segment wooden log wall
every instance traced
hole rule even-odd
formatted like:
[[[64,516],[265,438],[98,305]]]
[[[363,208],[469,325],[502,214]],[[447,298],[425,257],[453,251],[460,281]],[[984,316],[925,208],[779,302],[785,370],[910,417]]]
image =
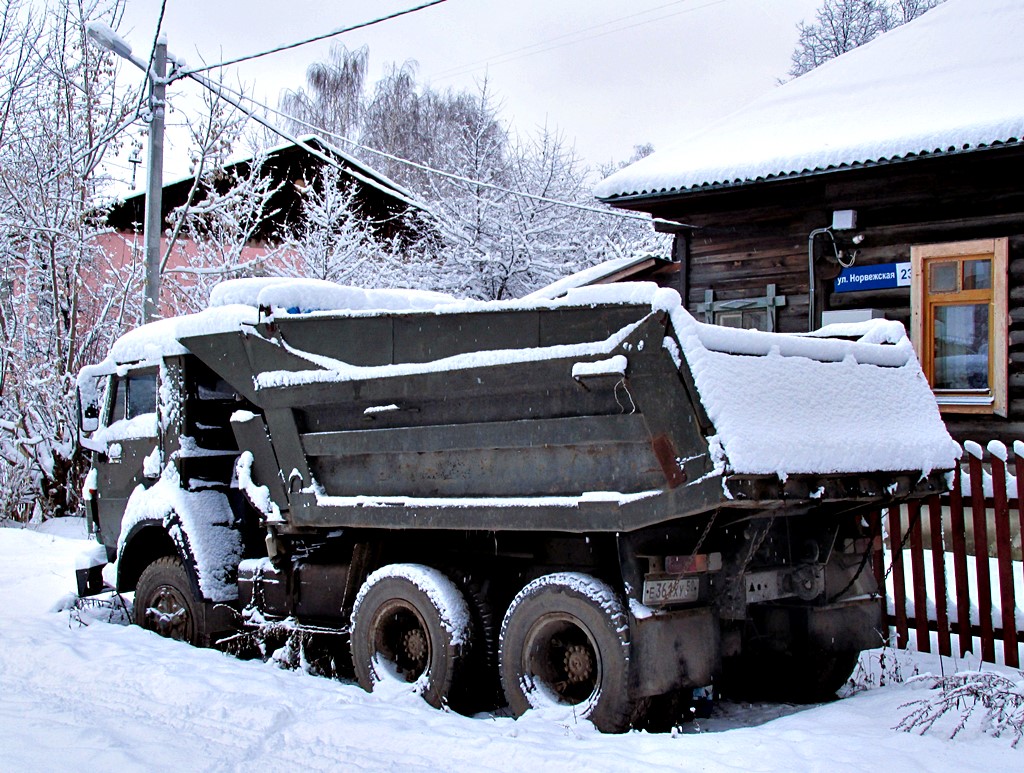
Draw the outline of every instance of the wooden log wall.
[[[910,262],[912,245],[1010,236],[1009,275],[1009,352],[1008,417],[944,413],[947,424],[956,440],[1009,441],[1024,436],[1024,190],[1018,182],[1024,178],[1024,148],[1009,148],[996,153],[965,154],[726,189],[681,194],[644,207],[656,217],[692,225],[692,232],[677,232],[673,255],[680,262],[652,279],[680,290],[691,313],[696,314],[710,288],[716,301],[762,297],[768,284],[775,284],[778,295],[785,295],[788,303],[777,311],[777,331],[806,332],[808,308],[808,235],[816,229],[831,225],[833,210],[856,209],[858,231],[866,237],[857,254],[857,265]],[[910,288],[900,288],[834,294],[831,276],[818,286],[825,309],[879,309],[888,318],[910,326]],[[817,262],[823,276],[839,268],[821,257]],[[817,237],[819,253],[830,246],[828,237]]]

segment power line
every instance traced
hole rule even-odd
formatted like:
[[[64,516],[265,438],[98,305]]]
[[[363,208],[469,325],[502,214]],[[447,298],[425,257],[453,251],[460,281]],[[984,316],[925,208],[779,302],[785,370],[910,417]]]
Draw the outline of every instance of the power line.
[[[479,65],[488,64],[494,60],[522,52],[535,53],[530,50],[536,47],[575,37],[584,33],[606,27],[621,21],[630,19],[672,6],[687,2],[689,0],[674,0],[668,3],[622,17],[618,17],[599,24],[565,33],[560,35],[504,52],[491,57],[464,64],[435,73],[435,77],[444,78],[451,74],[474,68]]]
[[[160,9],[154,34],[149,57],[148,56],[147,74],[151,71],[156,50],[159,40],[167,4],[167,0],[162,0]]]
[[[281,116],[316,132],[339,138],[343,142],[365,151],[414,168],[460,182],[478,186],[519,197],[560,206],[619,218],[654,223],[655,219],[647,216],[579,204],[532,194],[477,180],[442,170],[369,147],[348,138],[339,136],[323,127],[319,127],[282,111],[270,107],[243,93],[222,85],[218,88],[206,78],[190,72],[186,74],[242,111],[272,132],[301,147],[317,157],[337,167],[337,162],[256,114],[254,110],[248,110],[236,100],[226,97],[223,92],[229,92],[265,111]]]
[[[480,65],[500,65],[538,54],[605,36],[676,16],[690,13],[721,4],[727,0],[712,0],[703,5],[687,8],[624,26],[617,26],[599,33],[582,37],[577,36],[607,27],[677,5],[691,1],[689,0],[675,0],[675,1],[579,30],[561,35],[499,54],[489,58],[447,69],[433,74],[434,80],[441,80],[469,73],[478,69]]]
[[[187,76],[240,110],[246,115],[272,132],[305,150],[312,155],[333,166],[341,167],[337,160],[319,151],[303,141],[256,114],[255,110],[247,109],[240,101],[225,95],[224,91],[232,92],[266,110],[271,109],[255,100],[222,85],[218,87],[206,77],[195,73],[188,73]],[[396,190],[392,189],[394,194],[411,205],[420,208],[426,208],[418,202]],[[376,183],[355,170],[345,170],[350,174],[372,185]]]
[[[445,171],[364,145],[266,105],[243,93],[222,85],[217,86],[199,73],[232,65],[292,49],[362,28],[368,27],[441,4],[448,0],[430,0],[416,6],[354,25],[264,51],[197,68],[181,69],[171,74],[170,81],[188,77],[230,103],[273,133],[301,147],[311,154],[332,165],[338,165],[336,160],[325,155],[256,114],[255,110],[248,110],[238,101],[224,96],[227,91],[269,113],[273,113],[317,132],[326,134],[363,151],[448,179],[505,193],[514,196],[588,212],[650,223],[655,219],[641,215],[569,202],[519,191]],[[524,51],[522,56],[526,56],[581,42],[590,38],[581,38],[538,50],[529,50],[543,45],[600,29],[684,3],[690,0],[675,0],[667,3],[556,37],[500,55],[498,64],[522,57],[502,58]],[[589,37],[597,37],[719,4],[726,0],[713,0],[703,5],[639,22],[625,27],[617,27]],[[150,67],[165,13],[167,0],[162,0],[153,46],[150,56]],[[461,74],[462,69],[441,72],[441,76]]]
[[[210,65],[185,70],[177,74],[176,78],[187,77],[193,74],[224,67],[296,48],[356,30],[368,27],[441,4],[448,0],[430,0],[417,6],[396,12],[348,27],[339,28],[323,34],[296,42],[279,46],[275,48]]]

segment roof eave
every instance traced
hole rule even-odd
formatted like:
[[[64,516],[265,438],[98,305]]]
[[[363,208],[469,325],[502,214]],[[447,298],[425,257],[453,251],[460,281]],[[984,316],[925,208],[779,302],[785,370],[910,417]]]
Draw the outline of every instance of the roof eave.
[[[651,202],[662,204],[703,194],[751,188],[757,186],[797,182],[850,171],[905,164],[917,161],[929,160],[1024,147],[1024,143],[1018,137],[960,148],[953,147],[943,150],[913,152],[894,157],[872,160],[857,161],[810,170],[806,169],[798,172],[782,172],[754,178],[746,178],[723,182],[709,182],[683,188],[663,188],[656,191],[644,191],[596,198],[603,203],[617,208],[641,211],[651,211],[644,206]]]

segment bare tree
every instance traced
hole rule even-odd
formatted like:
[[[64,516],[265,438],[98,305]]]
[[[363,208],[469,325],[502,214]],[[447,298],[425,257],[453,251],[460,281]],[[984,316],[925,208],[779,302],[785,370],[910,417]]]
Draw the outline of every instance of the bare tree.
[[[789,74],[795,78],[838,56],[870,41],[879,35],[914,19],[944,0],[896,0],[892,2],[885,0],[826,0],[817,11],[814,23],[799,22],[799,41],[791,57],[792,65]]]
[[[943,0],[895,0],[892,6],[892,12],[895,18],[895,26],[911,21],[931,9],[945,1]]]
[[[327,61],[312,63],[306,72],[307,88],[285,91],[280,100],[280,106],[283,111],[308,124],[329,129],[327,140],[338,144],[345,138],[358,139],[361,134],[366,106],[366,76],[369,52],[366,47],[351,51],[340,45],[336,45],[331,48]],[[297,124],[294,128],[302,134],[305,130],[303,124]]]
[[[356,147],[352,152],[408,187],[429,205],[432,226],[439,237],[406,248],[402,274],[407,283],[482,299],[517,297],[591,263],[633,252],[631,245],[644,249],[666,242],[646,228],[614,217],[560,205],[558,201],[594,206],[590,188],[592,174],[560,132],[544,127],[526,136],[513,133],[503,120],[490,82],[485,79],[475,91],[439,91],[417,84],[415,64],[392,66],[367,97],[365,49],[354,53],[335,48],[329,61],[307,71],[307,91],[287,92],[281,103],[300,119],[291,128],[308,131],[314,119],[325,120],[321,133],[334,137],[341,135],[404,160],[380,157]],[[377,273],[359,273],[359,283],[391,283],[390,260],[383,259],[365,264],[375,266]],[[361,116],[357,124],[330,121],[330,115]],[[643,146],[636,157],[651,151]]]
[[[481,299],[517,298],[574,272],[609,259],[652,251],[667,255],[667,237],[654,233],[649,224],[592,211],[591,173],[562,134],[545,126],[530,136],[518,137],[502,150],[498,190],[475,182],[449,183],[443,197],[431,197],[447,239],[436,252],[443,266],[444,290]]]
[[[199,180],[200,196],[171,213],[172,235],[181,242],[175,248],[184,254],[178,264],[168,264],[162,269],[163,302],[171,314],[191,313],[204,309],[213,286],[226,279],[263,275],[282,249],[280,244],[257,244],[255,238],[264,222],[275,214],[270,201],[277,189],[270,177],[261,172],[266,155],[258,152],[246,165],[226,170],[222,167],[210,168]]]
[[[128,120],[132,105],[115,87],[116,69],[112,55],[100,53],[86,43],[83,23],[96,17],[117,25],[123,4],[98,0],[54,0],[48,3],[7,0],[0,4],[0,166],[4,171],[0,185],[0,272],[4,275],[0,317],[0,516],[37,507],[44,515],[73,512],[77,504],[78,459],[75,446],[74,377],[79,367],[135,317],[137,310],[121,303],[135,277],[118,273],[96,240],[103,231],[101,198],[103,158],[117,145],[113,139]]]

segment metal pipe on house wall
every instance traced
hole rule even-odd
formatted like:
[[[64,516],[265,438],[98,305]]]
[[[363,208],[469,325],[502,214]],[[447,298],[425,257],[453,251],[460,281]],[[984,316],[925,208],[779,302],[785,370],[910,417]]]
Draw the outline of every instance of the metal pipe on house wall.
[[[831,227],[823,227],[811,231],[808,238],[808,279],[809,285],[808,302],[809,306],[808,315],[808,333],[816,329],[816,316],[815,312],[816,306],[816,281],[814,263],[814,246],[817,236],[827,233],[831,234]]]

